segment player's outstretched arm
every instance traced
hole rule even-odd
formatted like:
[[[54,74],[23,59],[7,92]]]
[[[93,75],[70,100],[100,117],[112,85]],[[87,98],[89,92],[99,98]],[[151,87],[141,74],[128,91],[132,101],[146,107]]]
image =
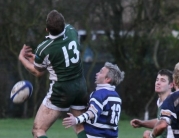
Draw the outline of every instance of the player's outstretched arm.
[[[24,44],[23,48],[21,50],[19,55],[19,59],[26,69],[32,74],[38,77],[44,74],[45,73],[38,70],[36,69],[38,68],[35,68],[33,63],[34,61],[34,53],[33,55],[31,51],[33,50],[28,46],[27,46]]]
[[[133,126],[135,128],[143,127],[148,128],[154,128],[154,127],[158,120],[156,119],[148,120],[144,120],[134,119],[130,121],[131,126]]]
[[[154,138],[162,134],[162,132],[166,129],[168,125],[166,121],[167,120],[159,120],[152,131],[148,131],[148,130],[144,132],[143,137],[144,138]]]
[[[64,117],[62,124],[63,126],[64,124],[65,128],[68,128],[77,124],[79,124],[87,121],[94,118],[95,116],[95,111],[89,110],[92,108],[88,108],[90,109],[81,115],[76,117],[72,116],[74,115],[70,113],[66,113],[70,116],[65,118]]]

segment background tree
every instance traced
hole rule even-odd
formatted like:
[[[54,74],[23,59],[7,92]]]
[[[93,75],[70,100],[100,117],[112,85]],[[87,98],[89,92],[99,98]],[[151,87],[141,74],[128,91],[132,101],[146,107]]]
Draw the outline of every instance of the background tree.
[[[113,56],[116,62],[126,73],[126,77],[123,83],[122,82],[121,94],[123,101],[123,109],[128,115],[135,116],[143,116],[144,109],[147,104],[146,101],[150,101],[150,97],[152,98],[154,91],[154,84],[157,73],[159,69],[163,68],[167,68],[173,70],[174,65],[178,62],[176,50],[178,49],[178,39],[174,38],[171,33],[173,29],[178,29],[178,11],[177,9],[179,5],[174,1],[157,1],[153,0],[123,1],[119,1],[115,0],[111,1],[105,0],[107,1],[96,1],[96,8],[95,10],[98,14],[96,18],[99,18],[99,24],[102,24],[106,33],[108,37],[108,45],[107,46],[109,51]],[[151,107],[156,107],[156,102],[151,103]],[[149,108],[153,111],[157,109]],[[111,38],[111,32],[112,31],[113,35]],[[171,10],[173,6],[175,10]]]
[[[128,115],[131,116],[143,117],[143,114],[148,101],[153,101],[149,105],[149,111],[152,112],[151,117],[155,116],[156,104],[157,95],[153,96],[154,90],[154,83],[158,70],[162,68],[167,68],[173,70],[174,65],[178,62],[178,38],[172,35],[173,30],[179,30],[178,23],[179,3],[175,0],[111,0],[113,1],[105,0],[102,1],[98,0],[73,0],[73,4],[71,0],[57,0],[53,1],[49,0],[37,2],[33,0],[25,1],[15,0],[17,1],[7,0],[1,0],[0,3],[1,7],[0,8],[0,63],[1,69],[0,84],[0,117],[15,116],[22,117],[20,116],[30,117],[34,115],[48,89],[48,75],[44,76],[41,78],[36,78],[29,74],[18,61],[18,55],[20,50],[24,43],[31,46],[34,50],[37,46],[44,38],[44,36],[49,34],[45,30],[45,24],[46,16],[53,8],[63,13],[67,23],[74,25],[78,30],[81,29],[86,30],[86,39],[83,47],[82,48],[82,56],[87,44],[91,48],[94,54],[94,59],[91,65],[90,63],[84,72],[87,79],[89,92],[94,90],[93,78],[99,66],[102,66],[105,60],[109,60],[119,65],[120,68],[125,71],[126,75],[125,79],[118,88],[120,94],[123,100],[122,110]],[[14,105],[9,102],[9,97],[10,91],[14,83],[22,79],[26,79],[32,82],[34,87],[33,97],[26,104],[20,105]],[[95,35],[98,30],[103,30],[106,32],[99,35]],[[105,58],[100,55],[105,54]],[[96,36],[95,40],[91,39]]]

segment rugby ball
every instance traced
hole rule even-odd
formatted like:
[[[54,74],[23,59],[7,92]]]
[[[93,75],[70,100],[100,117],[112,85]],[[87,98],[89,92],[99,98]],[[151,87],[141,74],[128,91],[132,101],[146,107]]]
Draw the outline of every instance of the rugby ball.
[[[31,83],[32,82],[30,82],[26,80],[22,80],[24,81],[20,81],[16,83],[13,87],[11,91],[10,98],[13,103],[18,104],[25,102],[25,101],[31,97],[33,89],[33,87]]]

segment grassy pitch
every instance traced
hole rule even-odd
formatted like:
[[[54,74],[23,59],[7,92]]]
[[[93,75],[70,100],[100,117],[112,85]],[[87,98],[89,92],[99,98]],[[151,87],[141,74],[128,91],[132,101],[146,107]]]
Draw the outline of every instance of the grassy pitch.
[[[33,119],[0,119],[0,138],[24,138],[29,137],[27,138],[32,138],[31,130],[32,128],[33,123]],[[68,138],[77,138],[72,128],[66,129],[62,126],[62,120],[60,119],[58,120],[57,120],[53,126],[48,130],[47,135],[50,138],[61,138],[59,137]],[[142,137],[143,131],[144,133],[145,128],[141,128],[135,129],[130,126],[129,120],[121,120],[119,124],[119,138],[137,138]]]

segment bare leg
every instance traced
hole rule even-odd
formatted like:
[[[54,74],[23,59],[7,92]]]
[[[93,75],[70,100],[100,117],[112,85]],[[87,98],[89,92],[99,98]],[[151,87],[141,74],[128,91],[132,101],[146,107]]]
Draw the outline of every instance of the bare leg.
[[[84,130],[83,124],[78,124],[74,126],[73,127],[73,128],[76,133],[77,134],[82,131]],[[71,113],[75,116],[78,116],[85,112],[85,108],[84,110],[80,110],[70,109]]]
[[[34,137],[35,138],[39,137],[40,136],[46,135],[46,132],[50,127],[58,118],[60,114],[60,111],[58,111],[51,109],[48,108],[44,105],[42,103],[39,109],[35,118],[32,132]]]

